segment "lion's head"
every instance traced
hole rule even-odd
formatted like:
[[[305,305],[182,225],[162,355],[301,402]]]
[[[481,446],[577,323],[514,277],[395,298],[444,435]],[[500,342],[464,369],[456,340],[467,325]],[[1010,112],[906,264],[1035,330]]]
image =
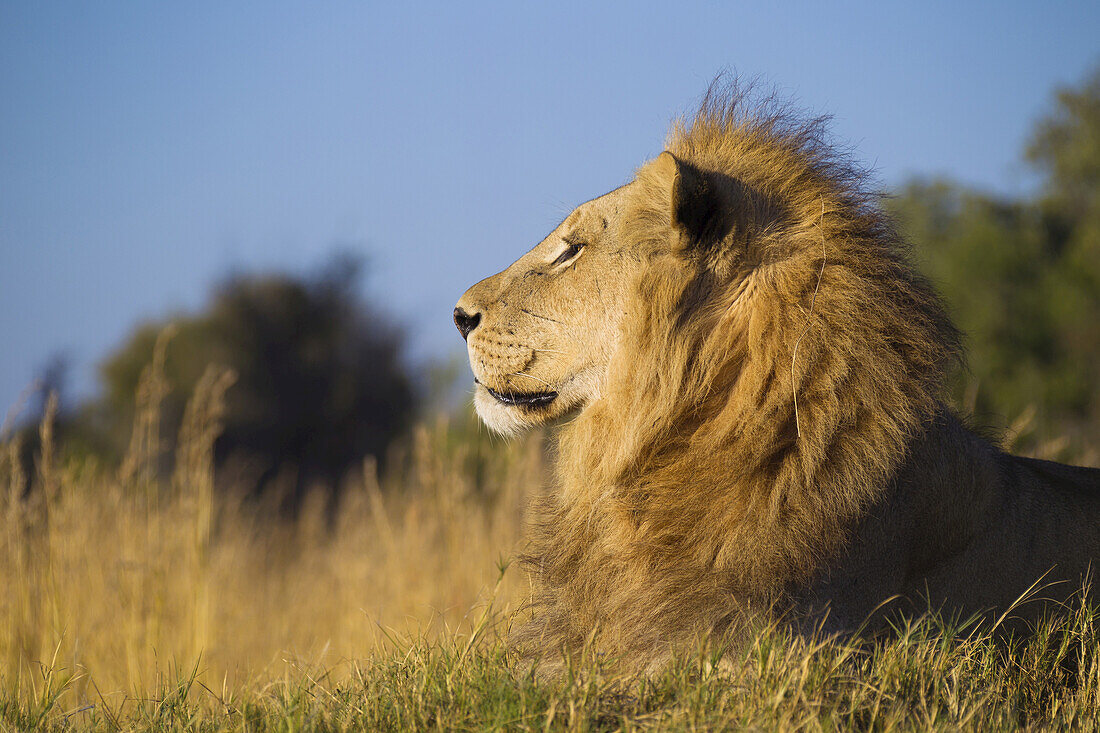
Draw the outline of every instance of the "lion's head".
[[[488,426],[508,434],[576,410],[578,414],[559,431],[558,486],[538,524],[534,556],[544,612],[537,627],[541,645],[574,642],[601,626],[623,647],[659,643],[689,629],[717,628],[739,599],[764,599],[811,574],[839,547],[854,521],[877,499],[915,431],[936,411],[945,365],[957,353],[957,336],[930,286],[909,265],[901,242],[856,168],[825,145],[820,120],[802,121],[775,107],[746,107],[742,94],[711,94],[691,121],[674,126],[665,151],[639,168],[631,183],[580,206],[553,233],[506,270],[472,287],[459,301],[454,313],[477,383],[476,408]]]
[[[583,407],[601,395],[612,356],[621,348],[623,314],[641,276],[656,256],[667,255],[687,266],[704,261],[727,277],[748,272],[715,245],[733,235],[735,226],[746,230],[755,211],[736,209],[735,204],[759,208],[761,204],[734,179],[704,171],[666,151],[639,172],[639,179],[579,206],[546,238],[507,269],[474,285],[456,303],[454,322],[467,343],[469,361],[475,377],[475,407],[486,425],[503,434],[511,434]],[[629,209],[663,196],[667,213],[663,236],[638,236],[637,223],[629,218]]]
[[[475,407],[487,426],[509,435],[584,405],[600,394],[610,355],[618,338],[623,301],[633,274],[642,265],[637,253],[620,240],[619,224],[626,190],[626,186],[579,206],[549,236],[505,270],[474,285],[458,300],[453,319],[467,342],[469,360],[476,380]]]

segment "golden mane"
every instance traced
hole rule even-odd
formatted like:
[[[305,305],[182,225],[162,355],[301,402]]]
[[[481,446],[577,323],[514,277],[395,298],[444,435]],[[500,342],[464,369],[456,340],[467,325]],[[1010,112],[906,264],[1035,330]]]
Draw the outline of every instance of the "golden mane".
[[[715,179],[727,198],[731,227],[711,248],[686,255],[669,254],[674,167],[666,155],[639,168],[620,223],[619,240],[648,259],[628,298],[620,348],[612,359],[603,395],[560,431],[557,487],[540,508],[529,562],[536,579],[535,620],[517,634],[518,641],[542,649],[576,648],[595,630],[608,648],[652,654],[703,633],[720,632],[744,609],[769,605],[793,584],[805,581],[833,556],[904,458],[912,437],[935,417],[945,368],[958,353],[959,338],[933,291],[907,260],[906,249],[857,169],[825,144],[823,119],[803,121],[772,102],[755,105],[737,88],[710,92],[692,119],[674,125],[666,148],[678,162]]]

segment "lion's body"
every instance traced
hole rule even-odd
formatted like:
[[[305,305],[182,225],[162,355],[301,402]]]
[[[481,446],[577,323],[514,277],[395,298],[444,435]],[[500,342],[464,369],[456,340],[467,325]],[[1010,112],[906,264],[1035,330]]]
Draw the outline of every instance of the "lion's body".
[[[792,594],[791,602],[800,617],[814,622],[823,618],[825,630],[850,632],[871,619],[872,611],[904,610],[916,614],[930,609],[969,617],[976,614],[999,615],[1013,608],[1003,625],[1010,629],[1051,609],[1049,601],[1060,602],[1079,592],[1092,561],[1100,557],[1100,471],[1008,455],[968,431],[946,412],[911,443],[908,454],[881,496],[851,534],[842,553],[819,571],[813,581]],[[1028,600],[1019,600],[1035,584]]]
[[[554,234],[507,270],[475,286],[460,300],[455,320],[476,326],[468,336],[482,418],[505,433],[576,410],[559,432],[558,485],[539,510],[531,558],[538,585],[535,619],[519,636],[540,648],[575,647],[596,632],[604,647],[651,657],[704,635],[724,632],[753,609],[785,614],[799,624],[852,631],[892,596],[895,606],[958,612],[1003,611],[1036,581],[1064,581],[1039,595],[1065,597],[1076,591],[1091,560],[1100,558],[1100,472],[1010,457],[965,429],[940,401],[941,382],[958,349],[958,338],[932,289],[910,266],[903,246],[854,171],[823,145],[820,123],[795,124],[779,113],[739,109],[739,101],[710,98],[689,126],[674,129],[666,153],[642,167],[633,183],[580,207]],[[579,237],[585,246],[553,255]]]

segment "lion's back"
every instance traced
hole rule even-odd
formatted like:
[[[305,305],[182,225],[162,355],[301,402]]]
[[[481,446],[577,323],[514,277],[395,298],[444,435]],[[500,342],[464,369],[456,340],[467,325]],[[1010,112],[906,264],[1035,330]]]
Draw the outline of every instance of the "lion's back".
[[[1006,454],[966,429],[954,418],[945,415],[913,449],[881,504],[868,513],[847,544],[845,552],[794,597],[795,610],[811,624],[823,624],[826,631],[848,632],[884,621],[893,611],[912,616],[929,610],[963,618],[980,615],[993,619],[1013,607],[1012,617],[1030,620],[1075,596],[1100,565],[1100,470]]]

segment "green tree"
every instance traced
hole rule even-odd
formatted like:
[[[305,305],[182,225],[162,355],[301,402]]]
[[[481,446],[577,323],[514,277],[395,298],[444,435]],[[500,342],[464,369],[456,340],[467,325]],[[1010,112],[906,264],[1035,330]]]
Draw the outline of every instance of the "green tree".
[[[916,246],[919,259],[948,300],[952,313],[968,337],[968,369],[955,379],[960,393],[977,385],[977,411],[983,420],[1009,419],[1031,406],[1037,407],[1046,429],[1100,440],[1100,73],[1099,69],[1080,88],[1058,91],[1053,111],[1038,122],[1024,156],[1044,178],[1038,195],[1025,200],[1004,200],[945,181],[914,181],[891,203]]]
[[[217,443],[216,458],[221,465],[230,459],[248,471],[259,490],[277,476],[286,477],[298,497],[316,482],[335,489],[343,475],[369,454],[382,457],[389,443],[409,425],[417,403],[412,383],[400,361],[400,331],[357,296],[360,266],[348,258],[337,258],[320,275],[301,279],[282,275],[232,277],[217,288],[208,306],[201,313],[143,325],[101,366],[103,397],[95,409],[94,421],[110,435],[118,453],[128,444],[140,374],[150,361],[159,334],[170,324],[175,331],[165,350],[164,372],[172,389],[162,402],[162,433],[168,437],[164,461],[170,461],[172,431],[179,425],[187,399],[209,364],[218,364],[235,370],[238,379],[228,393],[225,431]]]

